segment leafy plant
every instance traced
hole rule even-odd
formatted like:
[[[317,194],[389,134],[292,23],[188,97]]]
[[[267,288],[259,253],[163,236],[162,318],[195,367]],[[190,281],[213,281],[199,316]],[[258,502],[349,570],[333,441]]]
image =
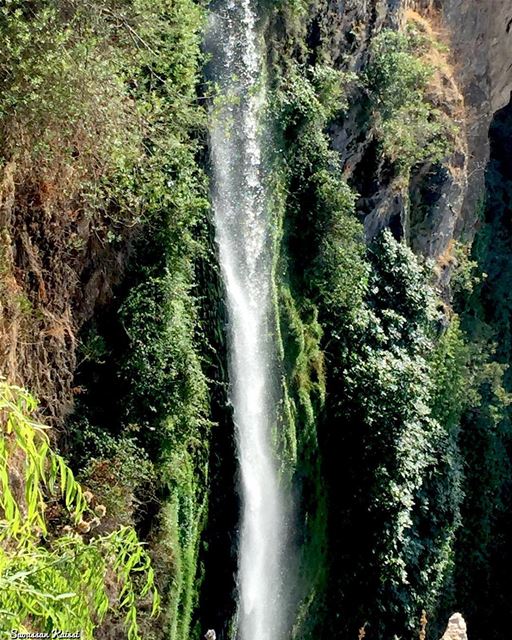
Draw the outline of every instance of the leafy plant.
[[[77,482],[62,457],[52,450],[45,427],[34,420],[36,402],[27,392],[0,381],[1,438],[0,443],[0,631],[7,633],[13,628],[21,632],[50,631],[56,629],[81,630],[90,638],[111,606],[124,613],[128,637],[132,640],[138,640],[137,603],[146,597],[152,601],[153,615],[158,611],[159,597],[154,585],[154,577],[149,556],[140,543],[134,530],[126,526],[106,536],[95,536],[89,532],[100,522],[89,503],[90,497]],[[48,512],[56,508],[60,519],[70,521],[58,533],[48,526]]]
[[[278,215],[282,215],[280,255],[276,271],[285,375],[284,402],[287,444],[304,510],[303,568],[315,585],[301,603],[295,637],[316,638],[337,629],[339,634],[355,637],[362,624],[374,638],[410,637],[424,606],[433,620],[451,584],[455,540],[459,529],[463,477],[458,439],[462,413],[474,397],[466,344],[456,318],[450,324],[430,283],[430,270],[387,231],[367,248],[357,214],[358,199],[341,170],[351,173],[331,144],[331,133],[339,129],[361,135],[371,131],[377,139],[377,161],[392,165],[393,178],[407,183],[414,165],[443,160],[450,152],[454,129],[446,115],[431,102],[430,85],[436,71],[428,56],[438,43],[411,24],[404,33],[385,30],[372,38],[368,63],[357,76],[333,67],[323,6],[310,6],[311,23],[279,5],[279,35],[275,40],[273,113],[279,135],[279,156],[273,169]],[[323,508],[319,495],[324,496],[329,514],[327,531],[316,528]],[[317,387],[313,361],[322,360],[321,389]],[[347,112],[356,117],[343,126]],[[346,61],[340,56],[336,61],[342,69]],[[311,32],[319,39],[311,45]]]
[[[75,290],[100,264],[106,290],[124,278],[112,307],[111,332],[105,332],[100,320],[92,331],[84,331],[75,391],[80,394],[63,443],[70,450],[72,462],[108,503],[119,499],[115,514],[109,509],[108,525],[141,522],[157,548],[166,548],[158,559],[165,611],[159,623],[172,638],[189,638],[192,611],[197,599],[199,538],[204,519],[207,489],[208,434],[208,387],[202,368],[205,348],[199,330],[199,278],[196,269],[208,240],[204,228],[208,207],[205,175],[197,160],[204,132],[205,112],[198,99],[204,7],[193,0],[43,0],[33,3],[9,0],[0,6],[0,36],[4,45],[0,54],[0,171],[8,166],[16,183],[14,227],[29,220],[42,231],[30,237],[52,277],[41,274],[39,291],[30,291],[29,299],[43,319],[55,316],[44,305],[57,299],[60,315],[74,317],[76,295],[94,306],[94,294]],[[70,379],[74,362],[73,348],[68,345],[58,353],[70,354],[70,371],[40,374],[44,381]],[[137,502],[151,484],[150,513],[137,514]],[[73,344],[75,322],[68,330]],[[19,361],[38,360],[29,354]],[[37,324],[32,332],[44,333]],[[14,255],[7,245],[5,256]],[[101,396],[108,386],[108,399]]]
[[[428,84],[434,73],[433,67],[423,59],[422,55],[431,44],[425,36],[411,27],[403,33],[390,30],[385,30],[373,39],[370,50],[371,56],[370,61],[364,73],[364,83],[367,89],[373,113],[377,135],[381,143],[383,152],[390,160],[398,165],[402,173],[407,174],[412,167],[427,160],[433,162],[441,160],[448,154],[451,140],[454,134],[454,128],[445,114],[438,108],[432,105],[427,96]]]

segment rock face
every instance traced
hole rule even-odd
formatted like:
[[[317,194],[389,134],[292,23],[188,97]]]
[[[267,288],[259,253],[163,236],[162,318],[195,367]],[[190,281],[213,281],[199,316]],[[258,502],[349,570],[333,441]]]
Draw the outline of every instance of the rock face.
[[[57,425],[73,406],[73,376],[77,362],[76,351],[78,330],[93,314],[97,305],[104,304],[112,300],[114,288],[121,279],[129,249],[128,239],[133,233],[128,227],[121,233],[126,242],[119,243],[119,248],[101,239],[99,222],[77,205],[78,197],[63,177],[74,174],[72,169],[55,171],[55,176],[42,179],[30,165],[26,166],[20,161],[11,160],[2,166],[0,160],[0,256],[1,270],[0,303],[0,374],[12,383],[29,389],[40,401],[48,424]]]
[[[485,169],[489,156],[488,131],[493,115],[509,103],[512,89],[512,74],[509,69],[512,58],[512,5],[509,0],[441,0],[441,13],[443,24],[449,32],[456,76],[465,100],[469,154],[468,178],[469,182],[464,201],[463,214],[458,232],[468,238],[472,237],[476,220],[475,204],[481,197],[484,185]]]
[[[437,108],[460,130],[451,155],[443,164],[426,164],[414,168],[410,184],[400,184],[390,176],[390,168],[378,152],[372,130],[368,127],[361,101],[355,100],[344,121],[332,129],[333,144],[340,154],[344,169],[344,173],[359,194],[358,211],[364,224],[366,236],[370,240],[385,227],[390,227],[397,237],[404,237],[416,252],[429,257],[438,258],[446,253],[461,224],[462,213],[468,184],[468,146],[466,136],[464,98],[453,66],[448,55],[433,48],[432,58],[433,77],[429,87],[429,100]],[[450,38],[442,26],[439,9],[435,10],[430,1],[418,3],[407,0],[388,0],[388,2],[347,2],[341,15],[333,2],[328,9],[335,17],[328,24],[336,24],[329,42],[334,61],[340,59],[349,60],[349,67],[356,71],[367,61],[372,39],[385,27],[404,26],[406,22],[415,21],[436,40],[446,43]]]
[[[356,105],[341,126],[332,130],[333,143],[343,159],[345,175],[354,182],[361,195],[360,210],[368,239],[388,225],[395,233],[406,237],[416,252],[437,259],[446,255],[454,239],[472,240],[477,222],[479,205],[484,191],[485,171],[489,156],[488,130],[494,114],[509,103],[512,89],[510,66],[512,59],[512,5],[509,0],[374,0],[370,1],[352,0],[329,0],[324,8],[324,16],[328,16],[323,29],[324,36],[328,34],[333,59],[346,59],[353,70],[359,70],[367,59],[370,41],[382,28],[404,24],[410,11],[416,11],[430,22],[434,30],[451,49],[447,64],[443,65],[443,75],[436,84],[439,94],[432,96],[433,102],[452,118],[460,131],[454,155],[441,166],[421,166],[413,177],[410,193],[399,193],[385,181],[385,167],[373,165],[372,148],[359,127],[361,116]],[[379,188],[373,190],[357,178],[361,172],[371,174]],[[426,192],[434,195],[429,207],[418,207],[414,204],[425,200]]]
[[[466,623],[464,619],[460,613],[456,613],[451,616],[446,630],[441,640],[468,640],[466,625]]]
[[[437,15],[450,40],[455,77],[464,97],[466,117],[466,132],[468,143],[468,183],[463,200],[462,213],[454,234],[470,240],[473,235],[478,212],[476,206],[483,193],[485,170],[489,156],[488,130],[494,114],[508,104],[511,98],[512,80],[510,65],[512,58],[512,5],[509,0],[409,0],[408,5],[432,15]]]

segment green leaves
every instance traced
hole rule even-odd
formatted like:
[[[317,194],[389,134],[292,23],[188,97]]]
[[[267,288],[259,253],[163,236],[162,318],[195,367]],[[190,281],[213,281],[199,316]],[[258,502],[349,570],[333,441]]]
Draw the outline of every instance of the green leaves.
[[[405,244],[397,242],[388,230],[369,246],[366,254],[367,276],[360,281],[361,295],[345,306],[333,305],[330,297],[335,288],[327,279],[319,294],[320,319],[330,340],[326,345],[327,379],[325,418],[327,446],[324,450],[328,472],[331,513],[338,510],[331,523],[330,533],[331,545],[348,545],[335,574],[341,593],[354,589],[353,576],[368,586],[356,595],[343,595],[345,610],[354,608],[355,624],[367,619],[377,637],[388,637],[393,630],[411,634],[423,606],[433,611],[448,577],[453,555],[454,538],[459,522],[461,469],[457,462],[457,432],[451,421],[460,420],[460,410],[449,416],[441,408],[437,409],[436,371],[429,359],[437,339],[436,296],[429,284],[430,274]],[[330,273],[332,283],[337,276],[334,264]]]
[[[432,45],[427,38],[410,29],[404,33],[386,30],[372,40],[370,61],[363,75],[363,81],[369,96],[375,121],[376,131],[382,145],[383,153],[406,174],[413,166],[426,161],[439,161],[448,154],[454,130],[447,117],[427,99],[428,84],[434,73],[434,69],[421,56]]]
[[[0,617],[0,632],[7,633],[13,628],[27,633],[35,624],[38,631],[50,631],[54,629],[81,630],[89,637],[110,608],[124,612],[129,640],[139,639],[137,616],[138,588],[142,597],[151,597],[153,616],[158,612],[159,600],[150,559],[132,528],[124,527],[107,536],[90,537],[86,542],[78,532],[90,529],[86,519],[92,515],[82,489],[64,460],[51,449],[45,427],[30,419],[36,408],[33,398],[23,390],[0,381],[0,413],[2,431],[0,441],[0,513],[2,517],[0,529],[0,610],[9,614]],[[60,535],[48,530],[45,514],[49,504],[60,500],[63,504],[61,519],[70,519],[72,526],[66,525],[71,534]],[[117,604],[108,593],[106,578],[112,572],[117,582]]]
[[[177,526],[166,541],[165,565],[180,559],[162,574],[172,601],[165,604],[181,619],[163,624],[180,628],[180,636],[187,639],[197,589],[196,574],[200,530],[204,517],[207,459],[207,390],[198,343],[198,300],[195,268],[206,243],[202,234],[208,207],[205,177],[196,160],[206,115],[197,98],[204,8],[193,0],[41,0],[37,2],[0,1],[0,156],[12,162],[16,192],[15,208],[20,221],[26,215],[59,232],[41,241],[46,255],[80,282],[80,268],[100,255],[117,263],[106,267],[107,280],[126,268],[118,326],[121,348],[119,373],[124,413],[112,430],[125,431],[120,439],[105,436],[112,424],[94,424],[95,450],[101,449],[101,462],[118,464],[115,473],[127,476],[108,488],[113,506],[120,496],[121,508],[108,510],[110,520],[125,524],[133,521],[136,499],[131,499],[144,483],[149,464],[144,446],[159,463],[159,488],[176,512]],[[65,604],[84,619],[103,618],[110,604],[105,598],[104,573],[110,581],[112,568],[106,547],[99,545],[94,556],[88,529],[91,514],[67,464],[53,452],[46,439],[38,437],[19,501],[5,473],[3,483],[10,533],[21,539],[32,530],[51,537],[42,505],[50,495],[50,514],[56,502],[69,520],[72,531],[82,527],[88,552],[66,535],[66,545],[74,545],[85,561],[56,565],[66,580],[43,592],[55,595],[57,587],[80,595]],[[157,608],[157,598],[139,577],[153,581],[153,571],[132,554],[116,565],[122,577],[119,598],[129,617],[130,638],[136,635],[135,599],[127,577],[137,575],[135,583]],[[89,344],[84,357],[101,365],[116,347],[98,342]],[[134,551],[134,540],[112,538],[108,544]],[[91,451],[80,449],[81,462],[85,464]],[[118,452],[125,444],[128,455],[123,458]],[[78,450],[82,441],[72,435]],[[50,215],[56,226],[45,224]],[[37,534],[30,544],[38,546]],[[145,224],[144,235],[136,231]],[[175,488],[183,480],[182,492]]]

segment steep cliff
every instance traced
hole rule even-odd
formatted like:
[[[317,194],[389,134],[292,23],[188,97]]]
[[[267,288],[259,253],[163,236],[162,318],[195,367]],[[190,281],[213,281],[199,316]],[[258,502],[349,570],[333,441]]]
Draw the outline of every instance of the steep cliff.
[[[508,65],[512,46],[510,23],[510,8],[506,2],[489,4],[477,2],[399,0],[395,2],[362,2],[328,3],[317,6],[311,22],[310,43],[321,38],[333,62],[352,70],[360,70],[366,63],[372,38],[384,27],[390,26],[403,28],[407,22],[416,21],[442,45],[429,55],[436,72],[430,86],[430,100],[443,110],[458,128],[452,156],[436,167],[416,167],[409,194],[386,185],[389,180],[383,167],[376,166],[371,144],[372,132],[367,129],[359,108],[352,112],[342,126],[333,130],[333,143],[343,156],[345,176],[355,176],[355,183],[361,192],[360,213],[364,215],[367,236],[371,237],[384,226],[392,225],[394,218],[404,234],[410,234],[410,241],[415,250],[427,256],[438,257],[445,253],[452,238],[470,241],[474,235],[479,201],[483,198],[485,170],[489,156],[488,130],[494,113],[508,104],[512,87]],[[369,175],[374,179],[374,189],[369,181]]]
[[[440,637],[453,610],[463,611],[473,640],[502,640],[508,629],[496,613],[508,604],[510,588],[506,567],[510,552],[512,339],[511,262],[512,12],[508,1],[458,0],[262,0],[254,5],[264,46],[265,125],[272,134],[264,151],[272,238],[272,292],[279,415],[273,431],[283,484],[292,496],[289,545],[298,561],[288,570],[290,638],[393,638]],[[106,510],[96,533],[107,536],[119,526],[134,526],[151,551],[162,602],[161,618],[152,619],[146,600],[138,604],[140,629],[148,639],[196,640],[213,627],[219,640],[233,639],[237,620],[240,499],[232,409],[227,399],[226,308],[210,209],[207,108],[241,98],[220,95],[201,46],[208,9],[192,0],[95,0],[87,5],[77,0],[8,1],[0,14],[0,244],[0,375],[39,398],[38,416],[55,428],[52,438],[86,488]],[[127,637],[121,617],[106,615],[94,638]],[[62,533],[61,512],[53,505],[53,536]],[[6,476],[20,483],[22,462]]]
[[[465,2],[454,0],[442,0],[441,7],[443,24],[449,33],[457,80],[463,94],[466,108],[466,127],[469,149],[468,175],[469,183],[464,205],[464,215],[459,227],[459,232],[469,239],[474,235],[474,227],[476,223],[475,203],[481,200],[484,187],[485,171],[489,155],[489,127],[494,114],[509,103],[512,89],[509,62],[512,52],[512,41],[510,23],[512,16],[511,9],[507,2],[482,3],[477,1]]]
[[[486,499],[473,485],[482,469],[506,462],[508,385],[501,368],[508,358],[494,356],[493,339],[503,339],[503,328],[483,338],[468,328],[469,306],[478,304],[478,284],[485,266],[476,255],[468,262],[469,247],[478,230],[486,188],[484,177],[489,151],[489,126],[496,97],[507,92],[506,40],[495,57],[467,52],[474,44],[469,30],[479,30],[492,40],[496,24],[480,5],[476,22],[448,3],[320,3],[276,6],[268,15],[269,66],[275,94],[272,112],[278,124],[280,158],[276,162],[284,219],[277,273],[284,350],[285,396],[293,446],[290,453],[305,527],[299,543],[303,551],[301,577],[311,590],[303,598],[296,632],[301,638],[329,633],[348,638],[364,627],[367,637],[410,636],[418,628],[422,607],[427,610],[430,633],[440,635],[451,606],[470,611],[476,634],[490,624],[490,608],[473,606],[477,575],[464,576],[466,554],[493,553],[491,547],[476,535],[472,511]],[[496,466],[481,490],[488,496],[496,489],[508,496],[508,472]],[[417,259],[377,240],[385,227],[414,250]],[[497,510],[478,511],[488,524],[488,535],[509,532]],[[483,416],[478,427],[488,453],[485,457],[469,450],[475,415]],[[420,274],[425,257],[434,260],[434,272]],[[470,95],[477,81],[485,90],[480,102]],[[369,253],[361,247],[359,236],[363,229]],[[465,464],[474,465],[475,471],[464,471]],[[490,436],[495,424],[500,435]]]
[[[158,624],[153,621],[146,603],[138,602],[138,623],[146,635],[188,638],[198,597],[200,537],[206,520],[211,413],[222,386],[222,373],[215,371],[216,390],[208,386],[206,374],[223,364],[215,352],[220,324],[217,308],[219,290],[209,227],[206,177],[200,162],[205,111],[195,98],[202,60],[200,48],[204,11],[193,2],[82,2],[50,0],[42,3],[7,2],[0,9],[0,30],[4,44],[0,58],[0,143],[1,271],[0,372],[10,383],[26,387],[39,399],[38,417],[57,428],[51,433],[77,476],[106,512],[93,533],[106,536],[122,527],[135,526],[140,537],[150,541],[163,607]],[[94,611],[95,637],[138,637],[115,611],[114,601],[119,595],[105,576],[113,611]],[[24,469],[22,457],[18,469],[8,469],[13,481]],[[51,535],[63,535],[58,518]]]

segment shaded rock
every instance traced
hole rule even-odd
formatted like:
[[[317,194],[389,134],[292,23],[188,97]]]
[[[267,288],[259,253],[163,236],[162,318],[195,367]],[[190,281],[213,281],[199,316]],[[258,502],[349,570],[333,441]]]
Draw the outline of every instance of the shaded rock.
[[[443,24],[450,34],[454,71],[465,100],[467,123],[466,129],[469,145],[468,187],[464,196],[464,205],[456,234],[470,240],[473,236],[478,216],[478,207],[474,205],[481,199],[483,193],[485,170],[489,156],[489,145],[488,132],[491,119],[496,112],[508,104],[512,88],[512,75],[509,70],[512,57],[512,6],[509,0],[495,0],[491,2],[479,0],[443,0],[434,4],[440,5]],[[423,0],[427,5],[430,0]]]

